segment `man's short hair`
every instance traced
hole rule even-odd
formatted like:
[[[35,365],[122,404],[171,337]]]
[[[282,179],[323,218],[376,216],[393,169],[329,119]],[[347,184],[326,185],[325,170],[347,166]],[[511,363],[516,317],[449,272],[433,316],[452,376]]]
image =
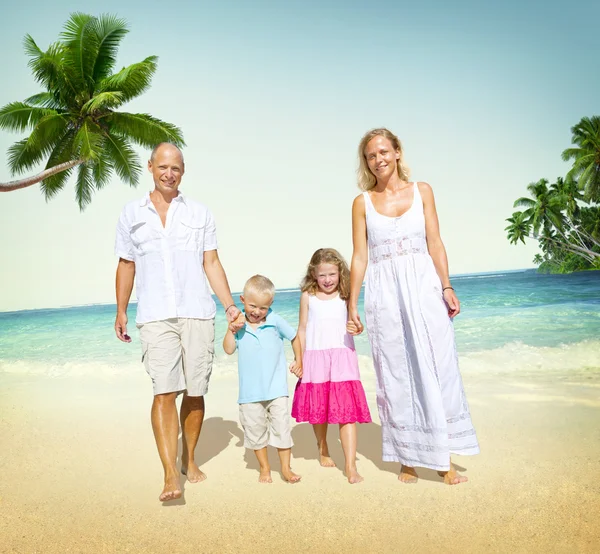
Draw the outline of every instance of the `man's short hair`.
[[[168,142],[162,142],[158,144],[153,148],[153,149],[150,156],[150,161],[153,162],[157,152],[162,146],[168,145],[173,147],[177,149],[180,153],[182,161],[184,164],[184,159],[183,154],[180,148],[176,145],[172,143]]]
[[[244,285],[243,294],[246,295],[249,293],[264,294],[268,294],[272,299],[275,295],[275,287],[272,281],[266,277],[262,275],[257,274],[248,279]]]

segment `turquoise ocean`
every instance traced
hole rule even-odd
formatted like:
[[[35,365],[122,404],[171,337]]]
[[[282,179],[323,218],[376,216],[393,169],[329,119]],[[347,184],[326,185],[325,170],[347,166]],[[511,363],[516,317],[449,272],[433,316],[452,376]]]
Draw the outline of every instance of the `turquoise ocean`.
[[[552,371],[591,370],[600,368],[600,270],[564,275],[542,275],[533,270],[516,271],[452,276],[452,283],[462,304],[462,311],[454,323],[462,371],[503,371],[526,372],[544,370]],[[129,333],[134,341],[125,345],[116,339],[113,329],[115,305],[93,305],[0,313],[0,373],[39,375],[54,377],[92,374],[116,377],[144,370],[140,362],[140,347],[135,322],[135,302],[129,308]],[[273,308],[293,325],[297,325],[300,291],[295,289],[277,291]],[[216,323],[216,372],[235,372],[235,357],[227,357],[220,346],[226,327],[223,311],[220,305]],[[370,367],[368,336],[364,333],[356,339],[356,347],[364,366]],[[361,297],[360,310],[364,322],[364,312]]]

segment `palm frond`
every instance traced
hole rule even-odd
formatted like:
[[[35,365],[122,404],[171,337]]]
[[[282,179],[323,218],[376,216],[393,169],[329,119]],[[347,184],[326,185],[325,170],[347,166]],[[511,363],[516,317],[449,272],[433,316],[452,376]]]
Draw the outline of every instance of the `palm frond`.
[[[98,40],[98,51],[95,62],[92,75],[95,83],[99,83],[103,79],[109,76],[112,72],[116,63],[117,52],[120,42],[129,31],[126,21],[112,15],[104,14],[94,20],[93,26]]]
[[[112,133],[106,133],[104,146],[110,155],[114,169],[120,178],[131,186],[137,186],[141,169],[138,157],[128,142],[124,138]]]
[[[124,96],[119,92],[102,92],[94,96],[82,106],[81,111],[82,114],[88,114],[100,110],[117,107],[123,103],[122,97]]]
[[[93,164],[92,171],[93,178],[96,189],[99,190],[105,186],[110,182],[112,176],[113,166],[111,159],[107,152],[103,151],[98,158]]]
[[[121,92],[123,95],[123,102],[127,102],[131,99],[140,95],[149,88],[153,76],[156,70],[158,57],[154,56],[150,56],[141,62],[133,64],[120,70],[118,73],[104,79],[97,87],[98,92],[108,91]]]
[[[57,143],[50,154],[46,165],[46,169],[59,165],[75,158],[76,154],[74,150],[74,143],[75,131],[70,128],[61,138]],[[45,179],[39,184],[47,201],[56,195],[64,186],[72,173],[72,169],[68,169]]]
[[[60,35],[62,41],[65,46],[64,53],[65,64],[72,69],[77,80],[80,93],[87,92],[89,98],[94,90],[93,75],[93,70],[99,47],[98,38],[94,29],[94,17],[90,15],[79,12],[71,13],[70,19],[65,23],[63,32]],[[81,98],[85,98],[84,94]]]
[[[527,208],[531,207],[535,205],[535,201],[529,198],[525,197],[521,197],[514,202],[513,207],[527,207]]]
[[[59,97],[55,93],[49,92],[43,92],[30,96],[29,98],[25,99],[24,103],[36,106],[53,109],[59,111],[66,109],[62,104]]]
[[[76,190],[76,199],[81,212],[91,202],[94,186],[91,169],[87,164],[83,163],[78,168],[78,173],[75,190]]]
[[[105,120],[112,132],[129,139],[135,143],[147,148],[152,148],[162,142],[169,142],[181,147],[185,145],[181,129],[172,124],[164,122],[148,114],[136,114],[120,112],[112,113]]]
[[[12,102],[1,108],[0,109],[0,129],[3,129],[16,132],[22,132],[36,125],[43,118],[57,113],[55,110],[51,109],[34,106],[29,105],[23,102]]]
[[[85,119],[74,137],[74,147],[78,152],[80,157],[86,161],[96,161],[100,156],[104,139],[102,129],[95,123],[89,119]]]

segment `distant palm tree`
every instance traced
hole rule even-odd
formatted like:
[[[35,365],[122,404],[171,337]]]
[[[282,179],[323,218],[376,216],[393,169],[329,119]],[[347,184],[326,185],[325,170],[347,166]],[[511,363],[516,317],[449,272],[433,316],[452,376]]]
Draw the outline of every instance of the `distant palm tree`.
[[[573,166],[567,176],[578,180],[580,188],[585,191],[586,200],[600,201],[600,116],[592,116],[591,118],[585,117],[571,129],[573,135],[572,142],[578,147],[564,150],[561,157],[565,161],[574,160]]]
[[[134,143],[150,149],[160,142],[170,142],[179,146],[184,145],[181,129],[147,114],[114,111],[148,89],[157,67],[157,57],[151,56],[114,73],[118,46],[128,31],[125,21],[109,15],[97,17],[75,12],[66,23],[58,41],[50,45],[47,51],[42,51],[28,34],[25,38],[24,45],[34,77],[46,90],[21,102],[13,102],[0,109],[0,128],[17,132],[31,130],[31,135],[9,147],[9,166],[12,174],[20,174],[45,162],[45,170],[32,177],[8,183],[0,183],[0,191],[12,191],[39,183],[48,200],[64,187],[73,170],[77,167],[76,196],[80,210],[90,203],[94,189],[100,189],[108,183],[113,171],[124,181],[133,187],[137,185],[141,168],[139,158],[133,150]]]
[[[553,226],[561,230],[563,223],[563,216],[561,212],[564,202],[562,195],[554,194],[548,187],[548,181],[545,179],[540,179],[539,181],[528,185],[527,188],[532,198],[522,197],[516,200],[513,207],[524,207],[527,209],[523,212],[531,224],[534,237],[538,235],[541,227],[546,231]]]
[[[560,196],[563,200],[566,212],[568,217],[573,221],[580,214],[580,207],[578,202],[584,201],[584,197],[579,190],[578,182],[568,177],[565,179],[558,177],[556,183],[553,183],[550,187],[550,193],[555,196]]]
[[[517,211],[519,212],[514,212],[512,216],[506,220],[511,224],[504,229],[508,232],[507,237],[511,244],[516,244],[519,240],[525,245],[525,238],[528,238],[531,228],[531,224],[528,217],[525,212]]]
[[[539,253],[534,256],[533,261],[534,264],[539,266],[540,265],[545,261],[543,257],[542,257]]]

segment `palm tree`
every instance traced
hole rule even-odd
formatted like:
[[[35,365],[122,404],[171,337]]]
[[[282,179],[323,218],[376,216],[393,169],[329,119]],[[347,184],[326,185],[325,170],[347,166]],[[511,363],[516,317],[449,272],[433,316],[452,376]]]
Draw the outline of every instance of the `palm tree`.
[[[565,161],[574,160],[572,168],[567,176],[573,178],[577,178],[581,189],[585,191],[586,200],[600,201],[600,116],[592,116],[591,118],[585,117],[571,129],[573,135],[572,142],[578,147],[564,150],[561,157]]]
[[[579,202],[584,201],[584,196],[580,193],[578,183],[576,181],[569,177],[565,179],[558,177],[555,184],[554,182],[550,187],[550,193],[556,196],[562,197],[568,218],[572,220],[576,219],[580,212]]]
[[[65,25],[59,39],[43,52],[29,35],[25,36],[24,45],[35,79],[46,90],[21,102],[13,102],[0,109],[0,128],[17,132],[31,130],[30,135],[12,145],[8,151],[10,171],[14,174],[21,174],[45,162],[45,170],[32,177],[8,183],[0,183],[0,191],[12,191],[39,183],[46,198],[50,199],[64,187],[73,170],[77,167],[76,198],[81,210],[90,203],[94,189],[100,189],[109,182],[113,171],[125,182],[132,186],[137,185],[141,168],[139,158],[134,151],[133,144],[151,148],[161,142],[170,142],[179,146],[185,145],[180,128],[147,114],[116,111],[119,107],[146,91],[157,68],[157,57],[151,56],[114,73],[118,46],[128,31],[125,21],[109,14],[98,17],[74,12]]]
[[[519,240],[525,245],[525,238],[528,238],[531,228],[531,224],[528,217],[525,212],[517,211],[519,212],[514,212],[512,216],[506,220],[511,224],[504,229],[508,232],[507,237],[511,244],[516,244]]]
[[[533,263],[538,266],[542,264],[545,260],[539,253],[535,255],[533,259]]]
[[[516,200],[513,207],[523,207],[527,208],[523,213],[528,217],[532,226],[534,237],[538,235],[541,226],[546,231],[553,226],[560,230],[563,225],[563,216],[561,212],[564,202],[562,195],[554,194],[548,187],[548,181],[545,179],[540,179],[539,181],[528,185],[527,189],[533,198],[522,197]]]

